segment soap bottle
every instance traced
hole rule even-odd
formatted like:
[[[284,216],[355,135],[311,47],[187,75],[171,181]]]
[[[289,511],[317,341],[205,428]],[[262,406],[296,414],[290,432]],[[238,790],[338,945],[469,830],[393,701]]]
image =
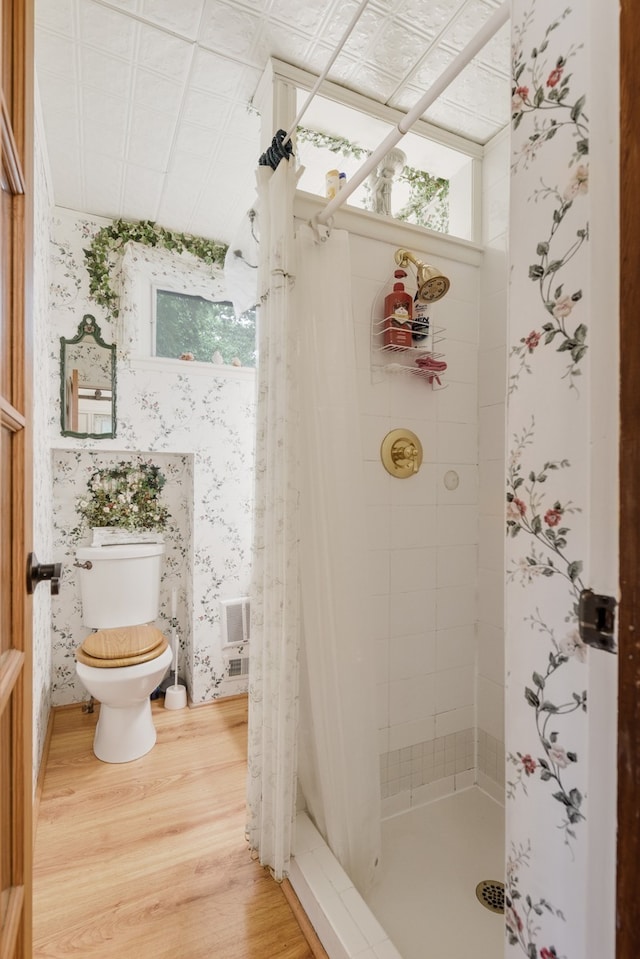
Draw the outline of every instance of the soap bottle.
[[[405,289],[402,280],[407,274],[402,270],[396,270],[394,276],[396,281],[391,292],[385,297],[384,306],[384,313],[383,340],[384,346],[399,348],[406,348],[412,346],[412,330],[411,325],[413,310],[413,303],[411,295]]]
[[[326,177],[326,196],[328,199],[332,199],[337,195],[339,188],[339,172],[336,168],[327,172]]]
[[[414,344],[422,344],[428,337],[430,326],[430,318],[429,314],[430,308],[430,304],[420,299],[417,292],[414,298],[413,309],[412,337]]]

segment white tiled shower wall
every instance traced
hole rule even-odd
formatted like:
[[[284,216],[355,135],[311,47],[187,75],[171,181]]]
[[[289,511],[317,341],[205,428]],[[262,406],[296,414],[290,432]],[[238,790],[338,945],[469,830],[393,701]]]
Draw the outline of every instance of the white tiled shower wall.
[[[505,439],[507,358],[506,353],[507,289],[507,234],[509,191],[509,139],[506,133],[498,136],[487,146],[483,166],[483,245],[485,250],[480,282],[480,316],[478,395],[479,409],[479,535],[478,582],[477,760],[478,782],[497,798],[503,798],[504,790],[504,639]]]
[[[442,390],[433,390],[422,378],[399,374],[371,374],[371,309],[382,287],[391,283],[394,247],[351,234],[351,260],[367,514],[371,609],[370,634],[377,662],[378,725],[383,814],[389,815],[476,781],[499,800],[504,793],[504,679],[503,582],[507,285],[508,137],[500,136],[488,145],[483,170],[483,257],[478,266],[436,254],[411,247],[420,258],[438,265],[451,280],[450,293],[432,308],[432,322],[444,328],[443,352],[448,363]],[[419,474],[405,481],[388,476],[380,461],[380,444],[388,431],[401,426],[414,430],[423,444],[424,462]],[[449,469],[459,476],[458,489],[449,491],[442,480]],[[374,366],[385,362],[374,355]]]
[[[384,815],[474,782],[474,754],[477,593],[478,511],[478,312],[480,267],[412,248],[419,258],[434,262],[452,280],[449,294],[433,307],[432,322],[447,329],[443,347],[449,367],[440,390],[433,390],[424,378],[402,374],[371,375],[370,341],[372,306],[382,286],[392,281],[394,246],[351,235],[352,281],[358,362],[371,596],[369,633],[376,655],[379,741]],[[401,426],[414,430],[422,442],[425,460],[418,474],[405,480],[390,477],[380,462],[380,445],[387,432]],[[443,476],[452,469],[460,476],[457,490],[446,489]]]

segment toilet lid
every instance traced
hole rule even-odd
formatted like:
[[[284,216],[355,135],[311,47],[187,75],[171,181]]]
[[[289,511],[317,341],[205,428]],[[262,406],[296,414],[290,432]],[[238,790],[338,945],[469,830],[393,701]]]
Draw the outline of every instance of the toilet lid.
[[[112,668],[136,664],[149,661],[162,654],[169,644],[161,631],[152,626],[125,627],[100,630],[89,635],[76,652],[77,660],[87,665],[105,668]]]

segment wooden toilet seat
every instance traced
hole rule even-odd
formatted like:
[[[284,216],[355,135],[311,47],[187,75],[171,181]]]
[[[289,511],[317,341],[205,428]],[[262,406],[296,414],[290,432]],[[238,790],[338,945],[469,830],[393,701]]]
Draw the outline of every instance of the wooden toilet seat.
[[[168,647],[168,640],[156,627],[148,625],[124,627],[100,630],[90,634],[76,651],[76,658],[80,663],[99,668],[115,668],[135,665],[153,660],[162,654]]]

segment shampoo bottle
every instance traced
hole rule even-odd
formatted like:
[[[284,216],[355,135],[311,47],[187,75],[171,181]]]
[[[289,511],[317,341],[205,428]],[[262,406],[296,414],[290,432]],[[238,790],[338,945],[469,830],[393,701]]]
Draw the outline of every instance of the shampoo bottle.
[[[419,344],[425,347],[430,327],[430,318],[429,316],[430,304],[420,299],[417,293],[414,299],[413,307],[412,338],[415,345]]]
[[[383,342],[385,346],[403,349],[412,346],[412,331],[411,324],[413,312],[413,303],[411,295],[405,289],[402,280],[407,274],[402,270],[396,270],[394,276],[396,281],[391,292],[385,298],[384,306],[385,320],[383,327]]]

